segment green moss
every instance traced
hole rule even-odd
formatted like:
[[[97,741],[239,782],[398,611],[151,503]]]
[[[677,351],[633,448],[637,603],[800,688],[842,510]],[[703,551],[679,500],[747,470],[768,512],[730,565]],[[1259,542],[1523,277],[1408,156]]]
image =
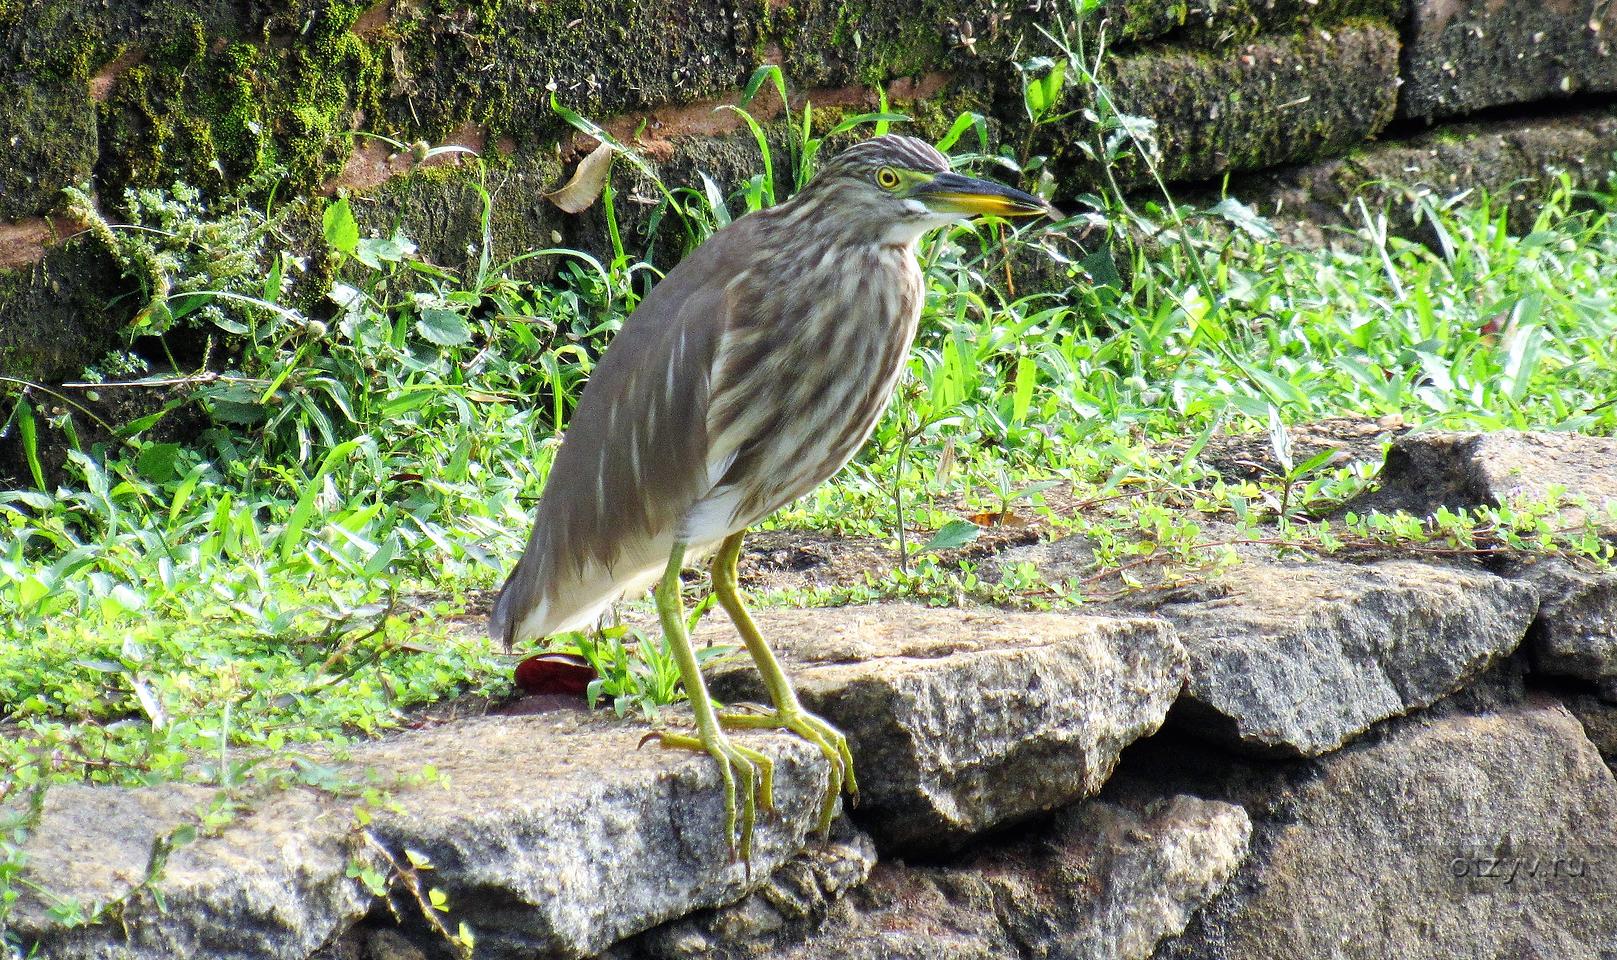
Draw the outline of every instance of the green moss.
[[[943,67],[956,55],[964,62],[969,59],[960,44],[960,25],[972,18],[955,4],[924,0],[906,3],[899,0],[870,0],[854,5],[828,0],[805,0],[789,10],[776,11],[761,42],[779,46],[791,73],[791,80],[798,85],[878,84],[899,76],[913,76]],[[967,27],[981,46],[995,43],[990,37],[976,38],[976,27]]]
[[[154,185],[180,179],[218,189],[235,184],[266,164],[284,166],[291,189],[307,190],[338,173],[351,147],[350,129],[356,112],[376,110],[381,80],[381,60],[375,50],[348,31],[357,13],[354,8],[333,8],[338,11],[312,15],[297,43],[279,45],[258,39],[212,37],[199,16],[180,20],[149,51],[142,62],[126,71],[101,109],[103,180],[124,185]]]
[[[1265,33],[1287,33],[1306,28],[1362,18],[1373,18],[1396,22],[1404,17],[1404,0],[1222,0],[1216,3],[1158,2],[1151,0],[1107,0],[1101,14],[1112,21],[1112,34],[1125,42],[1137,43],[1158,39],[1169,39],[1177,43],[1207,49],[1221,49],[1250,42]]]
[[[360,39],[351,29],[370,2],[303,0],[268,6],[230,4],[217,0],[2,0],[0,33],[15,56],[12,88],[27,82],[48,118],[34,124],[42,143],[82,144],[83,84],[109,61],[125,51],[142,51],[145,60],[125,74],[100,110],[100,185],[107,196],[126,185],[159,184],[179,178],[218,189],[269,163],[284,165],[292,188],[308,188],[338,172],[356,122],[369,132],[437,142],[468,122],[535,148],[565,131],[548,106],[550,91],[578,111],[598,117],[704,97],[739,85],[769,50],[783,50],[794,86],[870,84],[942,68],[966,75],[1004,73],[1002,59],[1025,51],[1036,26],[1052,27],[1049,16],[1003,4],[966,8],[945,0],[798,0],[788,6],[759,1],[742,11],[719,0],[699,0],[676,9],[650,0],[433,0],[395,5],[387,22]],[[1259,32],[1364,15],[1399,16],[1401,0],[1231,0],[1217,4],[1112,0],[1103,8],[1112,36],[1135,42],[1168,33],[1193,46],[1242,42]],[[84,160],[24,152],[24,174],[45,182],[59,169],[84,176]],[[0,202],[36,210],[59,181],[18,200],[21,185],[12,182]]]
[[[399,5],[384,35],[392,66],[389,96],[380,119],[383,125],[435,140],[469,122],[533,147],[553,139],[566,128],[548,107],[551,89],[569,107],[596,118],[709,96],[740,84],[756,64],[753,52],[756,24],[719,0],[702,0],[674,8],[647,0],[557,0],[539,4],[505,0],[431,0],[415,5]]]
[[[1160,171],[1168,181],[1210,178],[1226,172],[1334,156],[1375,135],[1391,120],[1397,98],[1398,34],[1387,24],[1374,21],[1351,21],[1330,30],[1267,38],[1236,55],[1183,46],[1155,48],[1120,55],[1110,63],[1107,79],[1120,110],[1154,118],[1162,151]],[[1097,171],[1070,146],[1070,136],[1084,131],[1064,129],[1050,137],[1045,144],[1061,166],[1092,183]],[[1125,182],[1143,183],[1144,170],[1129,155],[1118,171]]]
[[[55,204],[57,192],[63,184],[88,181],[96,161],[96,134],[93,106],[84,92],[31,82],[18,82],[6,88],[6,105],[0,112],[0,143],[5,145],[4,161],[0,161],[0,222],[45,213]]]

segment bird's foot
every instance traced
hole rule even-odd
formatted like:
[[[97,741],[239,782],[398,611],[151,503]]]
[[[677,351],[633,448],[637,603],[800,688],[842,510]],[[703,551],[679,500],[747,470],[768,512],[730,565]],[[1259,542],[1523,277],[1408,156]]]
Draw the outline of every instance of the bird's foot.
[[[678,734],[665,732],[653,734],[665,748],[676,748],[708,753],[716,761],[722,777],[725,803],[726,837],[732,856],[741,859],[749,871],[755,820],[757,809],[773,810],[773,761],[761,752],[735,743],[720,730],[710,736]]]
[[[827,837],[835,812],[835,802],[845,787],[851,804],[858,804],[858,788],[851,755],[845,735],[821,717],[803,710],[777,711],[765,714],[719,714],[720,725],[734,729],[783,729],[792,731],[819,748],[829,765],[830,777],[820,810],[817,831]]]

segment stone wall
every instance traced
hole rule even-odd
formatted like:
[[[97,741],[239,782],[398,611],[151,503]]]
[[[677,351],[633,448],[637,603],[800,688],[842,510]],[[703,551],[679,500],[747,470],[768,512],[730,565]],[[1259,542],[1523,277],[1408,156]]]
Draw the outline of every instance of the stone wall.
[[[489,716],[430,724],[317,766],[320,784],[234,790],[232,817],[216,817],[223,792],[197,785],[51,788],[25,833],[26,883],[9,917],[14,935],[53,959],[223,957],[275,960],[414,960],[451,955],[386,857],[430,863],[419,883],[447,892],[446,927],[475,934],[478,958],[645,960],[1250,960],[1522,958],[1606,960],[1617,948],[1617,571],[1525,556],[1347,555],[1314,560],[1252,544],[1237,562],[1201,580],[1054,613],[883,605],[759,613],[807,704],[847,732],[862,793],[825,840],[809,835],[829,771],[815,747],[787,735],[738,734],[775,761],[774,809],[761,817],[750,863],[728,855],[718,773],[706,756],[642,746],[645,724],[586,713],[578,698],[530,697]],[[1570,490],[1612,538],[1617,524],[1617,441],[1571,434],[1407,434],[1393,442],[1380,487],[1350,509],[1453,510]],[[1053,578],[1090,566],[1089,545],[1074,538],[1009,548],[982,565],[1029,562]],[[731,662],[712,677],[716,694],[731,701],[761,694],[752,668]],[[156,845],[195,825],[197,837],[173,848],[158,879],[145,881]],[[73,925],[52,906],[114,904],[96,923]],[[390,791],[361,821],[350,784]],[[392,878],[384,897],[355,878],[366,866]],[[1314,434],[1312,442],[1360,444],[1357,434]],[[708,622],[707,638],[731,643],[730,626]]]
[[[203,0],[6,0],[0,3],[0,81],[10,94],[0,113],[0,349],[0,372],[41,382],[73,377],[127,337],[125,327],[150,290],[137,265],[120,264],[63,199],[63,187],[85,187],[107,220],[121,220],[125,188],[187,182],[216,197],[243,190],[262,205],[272,193],[254,174],[277,167],[273,198],[312,224],[333,192],[352,191],[369,230],[401,223],[431,257],[458,268],[478,230],[478,196],[454,154],[421,162],[355,130],[413,143],[467,145],[490,159],[497,256],[561,242],[595,247],[602,233],[598,212],[568,218],[538,198],[560,181],[582,145],[550,107],[550,95],[636,144],[674,182],[688,182],[698,168],[729,184],[758,169],[756,152],[732,115],[718,112],[760,63],[781,63],[799,98],[834,115],[876,105],[876,87],[935,136],[962,110],[984,113],[1002,137],[1019,142],[1026,131],[1015,61],[1056,52],[1043,31],[1060,32],[1061,3],[823,2],[735,4],[657,0],[384,0],[376,4],[313,0],[229,4]],[[1558,166],[1596,182],[1611,168],[1613,116],[1601,98],[1617,91],[1617,61],[1608,49],[1617,14],[1594,0],[1243,0],[1199,4],[1106,0],[1104,39],[1111,53],[1106,74],[1122,109],[1157,119],[1168,174],[1180,182],[1238,174],[1237,189],[1264,198],[1270,211],[1328,218],[1366,179],[1397,171],[1446,191],[1478,183],[1499,190]],[[1066,195],[1093,188],[1098,174],[1072,145],[1086,122],[1078,115],[1037,137]],[[1277,185],[1239,180],[1239,174],[1323,161]],[[318,245],[306,241],[314,282],[323,278]],[[1428,122],[1443,125],[1409,145],[1396,142]],[[1540,117],[1556,113],[1551,135],[1535,135]],[[1431,162],[1406,163],[1410,150]]]

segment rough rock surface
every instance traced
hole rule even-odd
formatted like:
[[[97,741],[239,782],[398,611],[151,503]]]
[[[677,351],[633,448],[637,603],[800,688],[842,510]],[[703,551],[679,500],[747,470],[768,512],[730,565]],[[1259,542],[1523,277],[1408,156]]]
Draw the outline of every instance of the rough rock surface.
[[[793,942],[822,924],[841,898],[867,882],[878,860],[872,839],[839,819],[827,844],[816,843],[776,870],[763,885],[738,902],[721,908],[700,911],[625,941],[604,954],[602,960],[678,960],[756,955],[766,952],[777,942]]]
[[[1241,563],[1219,576],[1215,596],[1167,602],[1158,611],[1174,624],[1190,655],[1191,669],[1183,707],[1197,732],[1233,746],[1309,757],[1336,749],[1377,722],[1429,704],[1457,690],[1519,645],[1535,612],[1536,594],[1528,587],[1486,573],[1398,560],[1361,566],[1330,561],[1260,562]]]
[[[430,785],[395,791],[406,813],[383,819],[378,832],[389,844],[428,854],[459,918],[478,931],[479,957],[586,956],[649,925],[736,899],[799,850],[817,813],[827,773],[816,749],[793,736],[771,735],[753,744],[776,759],[775,814],[759,817],[751,873],[728,856],[718,772],[708,756],[641,746],[644,727],[555,715],[520,721],[503,718],[457,724],[384,744],[360,758],[367,764],[405,774],[428,758],[450,780],[448,788]]]
[[[1398,560],[1359,565],[1329,560],[1277,560],[1260,549],[1242,549],[1239,562],[1194,585],[1129,595],[1113,603],[1124,610],[1153,612],[1172,623],[1190,658],[1186,691],[1174,713],[1199,735],[1237,749],[1277,755],[1312,756],[1336,749],[1377,722],[1425,706],[1459,689],[1519,646],[1534,616],[1538,594],[1529,586],[1481,571]],[[1030,561],[1045,579],[1060,581],[1090,574],[1093,560],[1089,544],[1081,537],[1005,551],[997,563]]]
[[[1195,909],[1222,889],[1245,857],[1251,821],[1239,806],[1182,795],[1163,797],[1153,800],[1094,800],[1066,809],[1026,836],[948,866],[912,866],[892,861],[876,865],[869,883],[832,907],[828,920],[808,939],[772,944],[768,940],[692,941],[684,949],[652,954],[660,960],[767,958],[771,960],[985,960],[1018,957],[1083,958],[1087,960],[1144,960],[1160,940],[1183,929]]]
[[[1609,765],[1617,772],[1617,704],[1593,695],[1585,694],[1573,694],[1565,698],[1566,705],[1583,726],[1589,739]]]
[[[196,828],[217,798],[216,790],[175,784],[162,788],[134,789],[64,786],[47,791],[42,819],[24,848],[29,877],[49,894],[28,889],[9,918],[13,932],[51,958],[305,957],[367,912],[372,899],[346,872],[348,863],[360,850],[340,805],[314,791],[298,789],[277,793],[269,804],[235,819],[219,833],[173,849],[159,885],[166,911],[148,893],[135,891],[147,873],[156,842],[182,827]],[[63,928],[46,914],[56,899],[78,901],[87,911],[128,896],[121,923],[111,919],[89,927]]]
[[[1563,497],[1561,512],[1563,526],[1589,521],[1606,537],[1617,534],[1617,439],[1566,433],[1500,431],[1495,433],[1416,433],[1398,438],[1389,450],[1380,488],[1350,505],[1353,510],[1404,510],[1419,516],[1429,515],[1442,506],[1455,511],[1527,500],[1543,502],[1559,492]],[[1515,564],[1506,572],[1537,589],[1542,601],[1528,638],[1536,667],[1547,673],[1577,677],[1617,692],[1617,572],[1580,568],[1563,561]]]
[[[638,747],[643,727],[590,720],[568,713],[474,720],[404,736],[358,751],[335,779],[387,786],[401,813],[378,806],[368,832],[398,858],[407,849],[427,856],[433,864],[429,882],[449,894],[452,921],[466,921],[478,936],[478,957],[584,957],[659,922],[738,899],[802,847],[827,776],[816,750],[796,738],[773,734],[747,736],[776,760],[776,813],[759,818],[751,875],[726,854],[717,771],[706,756]],[[182,956],[304,958],[367,914],[374,902],[346,873],[350,860],[376,861],[353,819],[353,799],[297,787],[254,798],[246,813],[215,834],[176,848],[160,882],[166,913],[142,893],[124,910],[123,919],[67,931],[51,921],[39,896],[26,893],[11,921],[26,943],[39,941],[44,955],[65,960],[81,957],[170,958]],[[115,900],[144,877],[154,838],[195,819],[214,793],[192,786],[138,789],[59,788],[48,793],[43,818],[25,849],[31,876],[53,894],[91,903]],[[439,778],[422,778],[430,765]]]
[[[1404,510],[1425,517],[1441,506],[1457,509],[1506,504],[1519,499],[1545,501],[1557,487],[1574,501],[1581,500],[1587,509],[1570,502],[1563,507],[1562,516],[1567,523],[1579,523],[1586,515],[1605,531],[1617,532],[1617,439],[1568,433],[1502,431],[1491,433],[1411,433],[1398,438],[1389,448],[1380,490],[1361,499],[1354,509]]]
[[[1183,650],[1162,621],[885,605],[831,610],[766,612],[759,617],[760,631],[776,645],[808,708],[823,715],[847,734],[862,789],[856,820],[887,847],[934,847],[951,844],[979,831],[1083,798],[1099,790],[1127,744],[1157,729],[1185,679]],[[765,695],[750,664],[734,664],[716,674],[713,687],[721,698],[758,700]],[[698,638],[733,643],[728,623],[709,627]]]
[[[1160,960],[1339,960],[1528,958],[1602,960],[1617,947],[1617,783],[1575,719],[1557,702],[1530,699],[1526,704],[1395,722],[1385,734],[1308,765],[1293,779],[1247,801],[1269,812],[1255,829],[1250,860],[1223,894],[1201,911],[1184,935],[1158,952]],[[1156,775],[1171,778],[1182,760],[1170,756]]]
[[[1613,34],[1617,29],[1617,12],[1609,4],[1576,0],[1413,0],[1404,46],[1404,82],[1400,105],[1400,115],[1429,119],[1464,114],[1506,104],[1529,104],[1583,92],[1606,93],[1617,91],[1617,50],[1613,49]]]
[[[1544,673],[1574,677],[1598,684],[1617,683],[1617,570],[1580,570],[1564,560],[1551,560],[1523,567],[1517,574],[1537,589],[1542,599],[1537,616],[1527,636],[1535,667]]]

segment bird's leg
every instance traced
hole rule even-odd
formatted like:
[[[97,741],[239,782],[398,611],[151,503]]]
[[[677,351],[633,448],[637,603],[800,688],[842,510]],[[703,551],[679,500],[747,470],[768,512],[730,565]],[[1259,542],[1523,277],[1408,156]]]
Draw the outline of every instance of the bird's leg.
[[[741,599],[737,586],[737,566],[743,534],[739,532],[726,538],[712,562],[712,580],[714,592],[741,636],[761,675],[775,708],[774,713],[764,715],[732,714],[720,715],[720,722],[730,728],[784,728],[795,732],[818,747],[829,763],[830,779],[820,812],[818,828],[822,834],[828,833],[835,809],[835,802],[845,783],[851,802],[857,802],[858,792],[851,755],[845,736],[824,719],[804,709],[779,662],[763,639]]]
[[[734,854],[750,866],[753,830],[757,806],[772,809],[773,762],[761,752],[733,743],[720,727],[688,636],[682,600],[680,575],[685,545],[676,542],[656,594],[659,617],[667,642],[675,657],[695,716],[698,735],[694,737],[660,732],[661,745],[708,752],[717,762],[723,782],[726,817],[726,840]],[[738,828],[738,792],[740,819]]]

